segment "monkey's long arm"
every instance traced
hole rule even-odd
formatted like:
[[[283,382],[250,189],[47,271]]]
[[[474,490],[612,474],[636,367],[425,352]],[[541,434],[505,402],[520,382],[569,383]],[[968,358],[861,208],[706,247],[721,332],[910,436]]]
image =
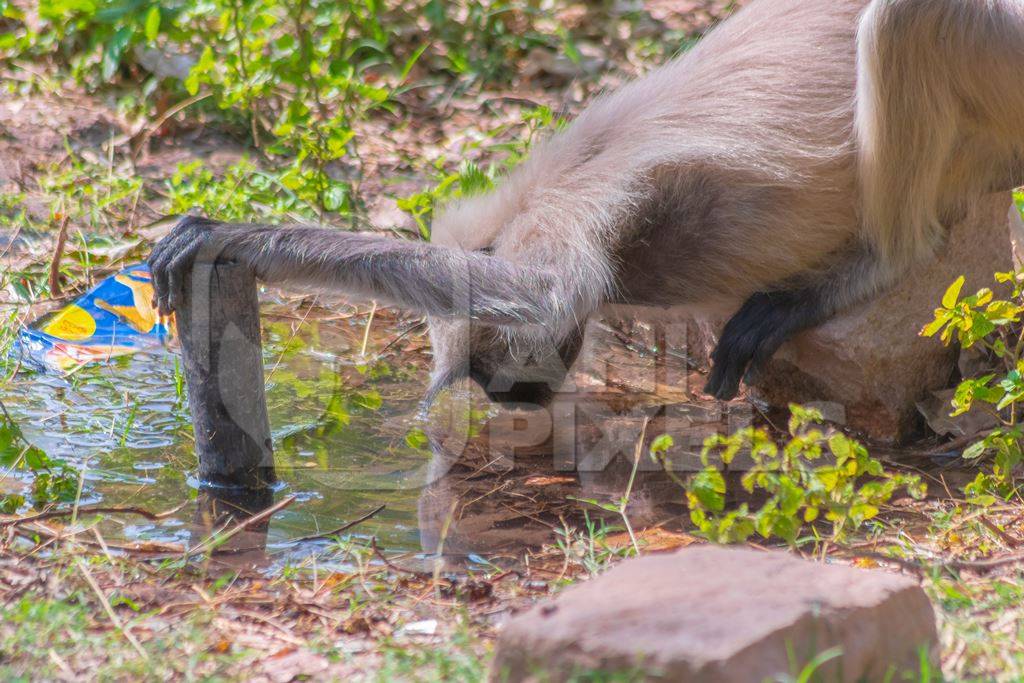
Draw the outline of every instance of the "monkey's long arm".
[[[557,314],[556,275],[545,270],[517,265],[503,258],[424,243],[387,238],[382,236],[303,226],[283,227],[260,225],[227,224],[198,217],[185,217],[154,249],[149,259],[161,312],[169,312],[179,305],[182,287],[195,261],[238,260],[250,266],[262,281],[336,290],[371,298],[422,313],[440,316],[466,315],[495,324],[525,324],[551,321]]]

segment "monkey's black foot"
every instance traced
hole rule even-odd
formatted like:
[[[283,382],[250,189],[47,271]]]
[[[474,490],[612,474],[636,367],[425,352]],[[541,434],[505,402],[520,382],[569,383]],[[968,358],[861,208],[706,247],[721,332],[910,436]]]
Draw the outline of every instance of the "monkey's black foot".
[[[763,366],[786,340],[796,332],[814,325],[824,319],[824,312],[812,290],[800,290],[758,293],[750,297],[727,323],[711,357],[713,365],[704,391],[720,400],[730,400],[736,396],[741,379],[750,385]]]

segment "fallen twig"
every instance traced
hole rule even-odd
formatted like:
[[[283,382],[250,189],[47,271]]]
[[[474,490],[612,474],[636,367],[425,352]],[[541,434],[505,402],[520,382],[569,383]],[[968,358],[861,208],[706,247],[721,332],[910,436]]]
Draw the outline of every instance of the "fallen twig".
[[[852,551],[849,556],[856,558],[862,558],[895,564],[904,569],[920,574],[931,568],[936,568],[959,571],[965,570],[984,573],[999,568],[1024,563],[1024,552],[975,560],[961,560],[950,558],[936,558],[932,560],[915,560],[889,556],[882,553],[870,551]]]
[[[1015,553],[1013,554],[982,559],[978,560],[950,560],[942,562],[942,566],[952,569],[980,571],[985,572],[994,569],[1021,563],[1024,563],[1024,553]]]
[[[386,508],[386,504],[382,504],[360,517],[337,528],[329,531],[288,539],[285,543],[297,543],[306,541],[319,540],[336,536],[359,524],[372,518],[378,514]]]
[[[133,554],[137,553],[150,555],[149,559],[164,559],[164,556],[175,557],[180,556],[186,549],[180,544],[163,543],[148,541],[137,543],[118,543],[105,541],[106,548]],[[18,535],[30,541],[36,542],[36,536],[44,537],[53,541],[63,541],[72,540],[76,543],[88,546],[102,548],[97,541],[77,537],[80,531],[64,534],[43,524],[32,524],[30,525],[17,525],[9,527]],[[160,557],[151,557],[154,555],[160,555]]]
[[[88,583],[95,593],[105,611],[110,619],[116,627],[122,633],[132,646],[144,660],[149,660],[149,656],[138,641],[114,611],[109,601],[89,571],[84,561],[80,558],[76,558],[78,567]]]
[[[409,575],[424,579],[432,578],[433,574],[429,572],[412,570],[400,567],[396,565],[385,556],[377,543],[376,537],[371,538],[371,548],[377,558],[388,568],[395,572]]]
[[[296,496],[290,495],[275,504],[260,512],[239,522],[225,531],[213,534],[184,552],[187,557],[202,553],[216,545],[220,545],[247,528],[267,519],[277,512],[289,506],[296,500]]]
[[[997,526],[994,522],[984,515],[979,516],[979,522],[1011,548],[1020,547],[1021,541]]]
[[[931,456],[950,454],[961,455],[960,451],[965,447],[976,441],[980,440],[984,438],[994,430],[988,429],[972,434],[962,435],[928,450],[924,451],[924,455]]]
[[[158,521],[169,517],[182,509],[188,503],[186,502],[171,509],[158,513],[154,513],[141,507],[116,505],[98,505],[80,506],[77,510],[77,515],[90,514],[132,514],[141,516],[150,521]],[[61,508],[18,517],[0,519],[0,528],[13,525],[36,522],[59,517],[70,516],[76,512],[73,508]]]
[[[424,328],[427,324],[426,320],[421,320],[410,326],[388,342],[376,355],[376,358],[380,358],[393,347],[410,334],[420,329]]]
[[[141,130],[132,135],[129,141],[131,152],[131,159],[133,164],[137,161],[144,151],[149,140],[169,119],[190,106],[211,96],[212,93],[199,93],[180,102],[169,108],[148,125]]]
[[[67,235],[67,229],[70,218],[66,213],[61,220],[53,255],[50,261],[48,283],[51,296],[56,297],[61,296],[62,292],[60,281],[60,265],[63,255],[66,243]]]

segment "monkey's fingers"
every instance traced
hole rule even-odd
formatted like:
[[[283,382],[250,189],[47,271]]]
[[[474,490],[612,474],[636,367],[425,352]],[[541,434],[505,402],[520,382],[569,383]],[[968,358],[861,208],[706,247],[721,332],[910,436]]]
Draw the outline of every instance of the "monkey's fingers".
[[[149,266],[153,280],[154,292],[154,305],[162,316],[169,314],[166,305],[165,295],[168,288],[168,283],[167,272],[164,264],[168,259],[166,251],[160,249],[159,243],[151,255],[148,261]]]
[[[749,386],[758,382],[766,365],[775,353],[790,336],[790,331],[786,329],[776,329],[766,336],[759,345],[751,360],[742,381]]]
[[[191,247],[195,240],[192,230],[187,228],[183,230],[177,229],[156,244],[148,261],[153,279],[156,307],[161,315],[169,315],[173,310],[170,303],[171,287],[171,264],[177,262],[181,256],[193,253]]]
[[[185,279],[191,271],[191,267],[195,259],[195,253],[191,251],[184,251],[172,259],[166,269],[167,273],[167,289],[165,293],[164,300],[168,310],[179,310],[183,301]]]
[[[725,347],[720,342],[713,356],[713,365],[706,384],[703,391],[719,400],[728,401],[735,397],[738,392],[740,380],[743,376],[746,368],[746,361],[738,353]]]
[[[738,392],[740,382],[761,344],[770,333],[773,326],[772,304],[768,294],[759,293],[751,296],[729,320],[723,330],[712,356],[713,366],[704,391],[720,400],[729,400],[735,397]]]
[[[704,391],[722,400],[732,399],[738,390],[740,379],[749,385],[755,382],[765,365],[786,340],[798,332],[821,322],[826,316],[827,310],[823,305],[821,292],[813,288],[792,289],[758,293],[751,296],[727,323],[712,357],[715,364]]]

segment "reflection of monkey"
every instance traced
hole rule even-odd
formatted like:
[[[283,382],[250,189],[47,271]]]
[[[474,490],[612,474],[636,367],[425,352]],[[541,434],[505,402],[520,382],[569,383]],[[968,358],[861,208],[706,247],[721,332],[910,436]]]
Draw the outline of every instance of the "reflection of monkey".
[[[1017,84],[1024,62],[1024,4],[1007,0],[754,0],[680,58],[590,105],[572,125],[543,142],[494,192],[461,201],[436,220],[431,245],[313,228],[229,225],[188,217],[156,247],[150,260],[164,311],[176,306],[183,279],[196,258],[230,257],[247,263],[266,281],[336,288],[429,314],[435,357],[435,388],[469,375],[499,401],[546,403],[578,352],[585,319],[604,303],[681,305],[706,311],[738,310],[726,326],[716,349],[707,391],[726,399],[794,332],[821,323],[842,308],[872,296],[895,280],[913,260],[930,255],[965,202],[983,192],[1013,187],[1024,147],[1024,93]]]
[[[647,417],[658,409],[638,409],[619,414],[597,401],[582,411],[589,417],[559,426],[565,433],[552,439],[543,437],[548,431],[542,418],[540,429],[522,428],[515,413],[501,411],[483,426],[481,433],[464,441],[443,430],[427,429],[428,443],[432,454],[426,478],[417,503],[418,525],[422,550],[457,562],[474,552],[488,556],[507,553],[520,554],[524,547],[541,547],[567,527],[585,529],[588,523],[621,527],[621,515],[586,501],[617,504],[633,481],[628,502],[628,517],[637,528],[658,526],[677,531],[681,515],[681,491],[677,483],[645,457],[635,473],[632,468],[638,439],[646,433],[643,443],[648,447],[653,436],[666,430],[665,416]],[[681,459],[674,464],[686,467]],[[540,410],[527,415],[543,415]]]
[[[153,285],[149,279],[139,280],[132,276],[149,278],[148,274],[136,272],[127,275],[122,273],[115,277],[115,281],[126,286],[132,291],[133,305],[127,306],[112,305],[105,301],[97,298],[93,301],[97,307],[113,314],[126,321],[132,328],[141,333],[148,334],[155,325],[164,321],[153,304]]]

